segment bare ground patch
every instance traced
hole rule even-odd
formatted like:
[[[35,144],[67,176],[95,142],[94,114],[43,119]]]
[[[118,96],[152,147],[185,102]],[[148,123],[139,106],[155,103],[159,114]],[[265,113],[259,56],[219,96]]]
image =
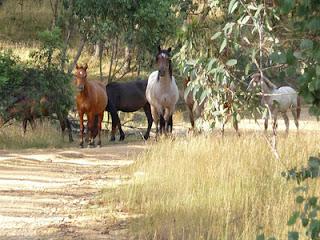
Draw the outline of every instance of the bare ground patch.
[[[0,151],[0,239],[127,239],[125,223],[121,220],[127,216],[115,216],[109,217],[92,215],[88,208],[102,187],[108,186],[116,186],[123,183],[122,177],[111,173],[115,169],[132,163],[132,156],[143,149],[146,145],[138,144],[124,144],[92,149],[80,149],[76,148],[63,150],[50,149],[38,150]]]

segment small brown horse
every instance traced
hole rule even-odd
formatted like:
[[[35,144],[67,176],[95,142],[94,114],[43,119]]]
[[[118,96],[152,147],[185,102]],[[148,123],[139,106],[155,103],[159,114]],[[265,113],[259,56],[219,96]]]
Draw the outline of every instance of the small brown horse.
[[[50,104],[48,97],[45,96],[41,98],[39,102],[34,99],[28,98],[30,97],[21,96],[10,106],[4,111],[6,112],[5,116],[0,117],[0,126],[1,126],[13,119],[18,118],[22,120],[22,125],[24,134],[26,133],[28,120],[33,130],[35,127],[35,119],[43,117],[50,117],[55,114],[56,114],[59,121],[63,136],[67,127],[69,135],[69,142],[72,142],[73,140],[70,122],[67,117],[67,113],[63,114],[56,111],[54,109]]]
[[[94,146],[94,139],[96,135],[95,130],[98,129],[97,135],[99,139],[98,142],[98,146],[101,146],[101,126],[105,109],[108,103],[108,99],[105,87],[102,83],[95,81],[87,81],[87,69],[88,67],[86,63],[85,66],[80,66],[76,65],[76,76],[75,83],[78,93],[76,96],[76,100],[77,110],[79,115],[80,121],[80,134],[81,138],[80,142],[80,146],[83,147],[83,138],[84,130],[83,117],[85,113],[87,115],[88,123],[89,146]],[[96,119],[98,125],[96,127]]]

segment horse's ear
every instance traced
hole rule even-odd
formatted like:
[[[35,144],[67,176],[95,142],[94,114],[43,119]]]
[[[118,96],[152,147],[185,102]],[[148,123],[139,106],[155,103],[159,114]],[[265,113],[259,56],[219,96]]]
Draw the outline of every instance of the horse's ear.
[[[87,70],[88,66],[87,62],[86,64],[85,62],[84,69],[85,70]]]
[[[158,46],[158,50],[160,53],[161,49],[160,45],[158,45]]]
[[[76,62],[76,69],[79,69],[80,68]]]
[[[172,49],[171,48],[170,46],[167,51],[169,52],[167,53],[170,53]]]

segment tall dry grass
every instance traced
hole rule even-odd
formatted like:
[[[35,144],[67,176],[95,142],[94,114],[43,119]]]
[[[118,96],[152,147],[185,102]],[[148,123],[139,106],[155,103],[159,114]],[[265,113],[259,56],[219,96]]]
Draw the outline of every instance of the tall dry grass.
[[[294,182],[288,182],[281,176],[281,172],[288,168],[305,164],[309,155],[317,155],[319,151],[319,138],[318,134],[309,133],[291,134],[288,138],[280,137],[278,145],[283,165],[275,160],[260,133],[247,133],[240,138],[233,136],[227,136],[223,139],[216,136],[207,137],[203,136],[174,140],[165,140],[153,145],[149,149],[138,156],[135,165],[128,170],[133,176],[129,184],[117,190],[106,190],[103,196],[105,202],[123,206],[130,213],[141,214],[141,216],[131,221],[131,232],[136,239],[255,239],[262,226],[266,235],[275,236],[279,239],[287,239],[287,221],[294,208]],[[317,194],[316,183],[312,182],[312,189]]]

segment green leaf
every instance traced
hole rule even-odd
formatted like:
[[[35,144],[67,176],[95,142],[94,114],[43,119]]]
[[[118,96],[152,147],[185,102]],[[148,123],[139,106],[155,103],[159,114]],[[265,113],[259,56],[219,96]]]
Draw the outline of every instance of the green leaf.
[[[288,240],[298,240],[299,238],[299,233],[297,232],[288,232]]]
[[[274,52],[270,55],[270,59],[275,63],[278,63],[283,64],[287,62],[287,58],[286,54],[283,53],[283,52],[277,51],[279,52]]]
[[[292,54],[298,59],[302,59],[303,58],[302,55],[301,51],[296,51]]]
[[[251,63],[248,63],[245,68],[245,75],[249,75],[248,74],[251,68]]]
[[[313,47],[313,41],[308,39],[303,39],[300,44],[300,48],[304,50],[308,49],[312,49]]]
[[[206,98],[208,94],[208,91],[206,90],[204,90],[201,95],[199,101],[199,105],[201,105],[204,101]]]
[[[242,19],[240,24],[244,25],[245,24],[249,21],[250,17],[251,16],[246,16]]]
[[[235,59],[231,59],[227,61],[226,65],[229,66],[233,66],[237,64],[237,60]]]
[[[189,84],[185,90],[184,93],[184,98],[186,99],[188,95],[191,91],[193,88],[192,84]]]
[[[304,200],[303,196],[300,196],[300,195],[296,197],[296,203],[301,204]]]
[[[282,13],[286,14],[288,13],[293,9],[295,2],[294,0],[280,0],[280,8]]]
[[[211,38],[211,40],[214,40],[218,38],[222,33],[221,30],[220,32],[216,32]]]
[[[311,30],[312,31],[319,31],[320,29],[320,18],[318,17],[313,18],[309,23],[308,22],[307,28]]]
[[[239,4],[239,2],[235,2],[235,3],[232,7],[230,12],[228,13],[231,14],[235,11]]]
[[[262,10],[264,6],[263,4],[260,4],[257,9],[256,13],[255,13],[254,17],[257,18],[260,13],[261,9]]]
[[[222,43],[220,47],[219,53],[220,52],[221,53],[223,51],[227,44],[227,39],[225,38]]]
[[[308,224],[309,223],[309,219],[305,218],[302,218],[301,220],[303,227],[306,227]]]
[[[320,74],[320,65],[317,65],[316,68],[316,74],[319,78]]]
[[[207,71],[210,71],[212,68],[213,63],[217,60],[214,59],[211,59],[208,64],[207,67]]]
[[[236,0],[231,0],[228,7],[228,13],[231,14],[236,8],[238,4],[238,1]]]
[[[316,206],[318,198],[316,197],[310,197],[308,201],[309,204],[314,207]]]
[[[300,214],[298,211],[295,211],[289,219],[287,223],[287,225],[289,225],[290,226],[295,224],[297,219],[298,219],[298,218]]]

